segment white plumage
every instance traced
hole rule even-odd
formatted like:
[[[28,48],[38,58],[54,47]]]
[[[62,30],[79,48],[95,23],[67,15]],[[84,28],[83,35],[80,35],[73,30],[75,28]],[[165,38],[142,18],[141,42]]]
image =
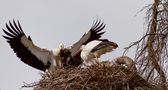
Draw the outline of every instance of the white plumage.
[[[96,61],[97,64],[100,64],[98,60],[98,59],[101,55],[106,53],[109,52],[110,52],[114,49],[118,47],[118,45],[116,43],[109,41],[106,39],[102,40],[94,40],[90,42],[85,45],[84,44],[81,48],[82,50],[81,55],[80,55],[83,60],[84,65],[85,64],[88,64],[90,61],[93,65]]]

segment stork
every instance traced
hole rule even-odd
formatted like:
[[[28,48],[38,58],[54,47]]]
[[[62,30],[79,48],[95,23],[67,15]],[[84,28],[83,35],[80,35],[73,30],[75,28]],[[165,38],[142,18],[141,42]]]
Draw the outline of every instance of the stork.
[[[60,54],[61,52],[64,48],[65,47],[61,44],[59,47],[52,50],[41,48],[35,45],[29,35],[28,38],[23,31],[21,26],[18,20],[17,23],[14,19],[12,24],[10,20],[8,25],[7,23],[6,26],[7,30],[3,29],[3,30],[6,35],[3,35],[3,36],[7,41],[13,50],[16,54],[21,60],[22,61],[27,64],[37,69],[42,71],[46,71],[46,69],[50,69],[57,66],[60,67],[61,67],[61,59]]]
[[[108,40],[109,39],[100,39],[98,40],[94,40],[90,42],[85,45],[82,45],[81,49],[82,49],[81,53],[80,55],[82,59],[84,64],[85,64],[87,65],[90,61],[93,65],[95,62],[99,65],[100,65],[98,58],[102,55],[108,52],[111,52],[112,50],[117,48],[118,46],[117,44],[113,42]]]

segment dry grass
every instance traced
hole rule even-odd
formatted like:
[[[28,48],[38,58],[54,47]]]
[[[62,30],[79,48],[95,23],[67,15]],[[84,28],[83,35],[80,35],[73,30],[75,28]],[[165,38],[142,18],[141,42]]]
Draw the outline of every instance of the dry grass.
[[[54,71],[49,74],[50,73],[46,73],[42,74],[42,78],[38,83],[29,85],[24,85],[27,87],[33,86],[34,88],[34,90],[158,90],[155,86],[150,84],[138,75],[138,73],[134,71],[130,70],[129,71],[126,67],[119,65],[113,65],[109,66],[108,64],[105,64],[110,62],[105,62],[107,63],[103,63],[102,66],[99,67],[95,66],[90,66],[89,68],[85,68],[85,69],[73,67],[65,69],[58,68]]]

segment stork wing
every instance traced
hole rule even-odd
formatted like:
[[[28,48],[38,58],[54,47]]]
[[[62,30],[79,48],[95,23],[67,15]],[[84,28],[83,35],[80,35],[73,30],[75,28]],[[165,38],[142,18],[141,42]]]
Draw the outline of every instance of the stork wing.
[[[102,42],[100,43],[91,50],[92,53],[96,53],[98,56],[99,58],[99,56],[108,52],[111,52],[112,50],[117,48],[119,46],[114,42],[110,41],[107,39],[99,39],[101,40],[98,40]]]
[[[51,63],[47,62],[48,60],[47,61],[49,54],[50,56],[50,51],[46,50],[47,49],[42,49],[34,45],[30,37],[27,38],[23,31],[19,22],[20,21],[15,22],[13,19],[13,25],[9,20],[9,24],[6,24],[6,26],[7,30],[2,29],[6,35],[4,36],[3,36],[7,41],[13,50],[16,54],[21,60],[22,61],[27,64],[37,69],[44,71],[48,68]]]
[[[101,31],[105,28],[105,24],[102,22],[100,21],[102,20],[96,20],[96,21],[91,28],[88,33],[86,33],[81,37],[79,41],[78,41],[72,46],[71,51],[71,55],[72,57],[76,56],[79,52],[77,52],[83,44],[84,45],[85,45],[89,42],[93,40],[96,40],[100,38],[103,33],[104,35],[105,31],[103,32]],[[79,54],[78,56],[80,56]]]

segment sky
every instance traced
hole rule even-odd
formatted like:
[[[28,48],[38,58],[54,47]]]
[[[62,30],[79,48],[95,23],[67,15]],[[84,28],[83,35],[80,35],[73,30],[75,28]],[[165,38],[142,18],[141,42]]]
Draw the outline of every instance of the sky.
[[[130,43],[140,39],[144,32],[145,10],[139,13],[138,13],[143,7],[148,5],[148,4],[152,3],[152,0],[0,0],[0,27],[5,29],[5,24],[10,20],[19,20],[21,24],[22,28],[26,35],[30,35],[34,43],[38,46],[42,48],[52,49],[58,47],[60,43],[63,43],[66,47],[70,46],[81,38],[82,35],[90,29],[92,25],[94,20],[98,18],[102,20],[106,25],[105,29],[106,33],[101,37],[106,38],[116,43],[120,46],[112,52],[102,56],[100,60],[111,60],[117,57],[122,55],[124,51],[124,47],[127,47]],[[23,82],[30,83],[37,81],[41,79],[40,71],[29,66],[25,64],[17,58],[15,54],[6,41],[2,36],[4,34],[1,28],[0,33],[0,72],[1,70],[0,77],[0,90],[31,90],[31,88],[22,88],[20,87],[25,84]],[[127,54],[129,57],[134,58],[135,49],[130,50]]]

